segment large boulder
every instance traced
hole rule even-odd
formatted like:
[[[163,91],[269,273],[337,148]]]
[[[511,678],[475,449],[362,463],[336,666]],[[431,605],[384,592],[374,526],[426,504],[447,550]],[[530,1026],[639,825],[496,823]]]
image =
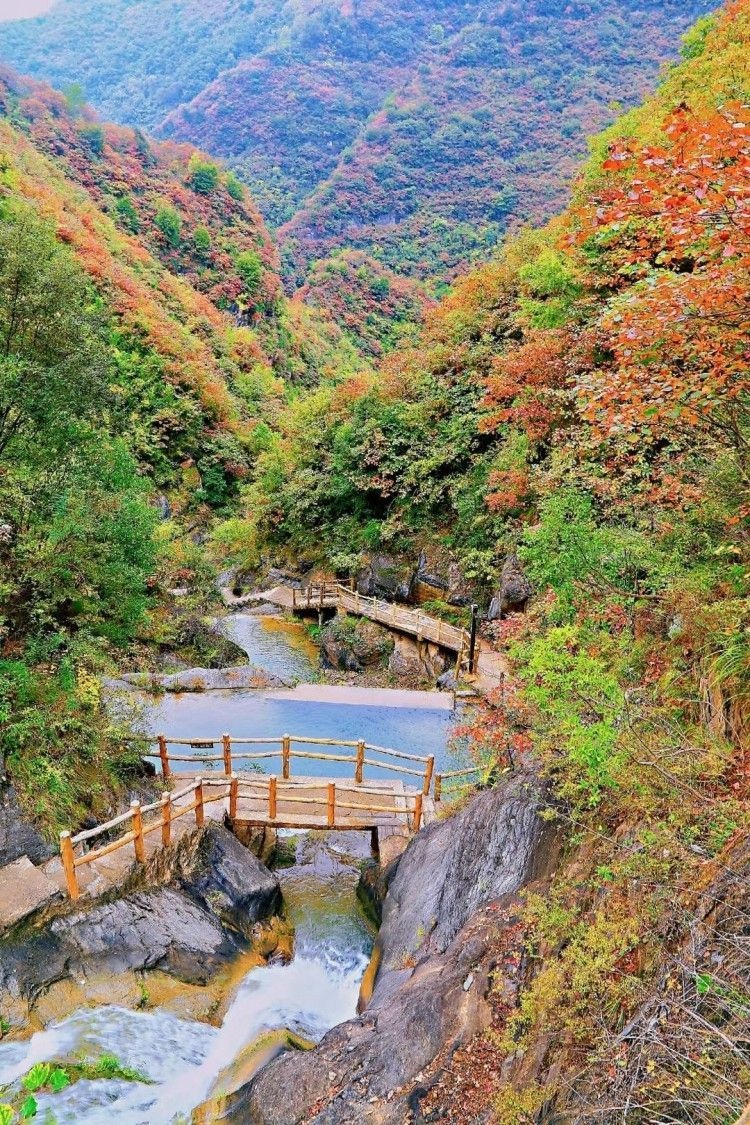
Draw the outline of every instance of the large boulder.
[[[364,596],[376,597],[388,600],[408,600],[414,573],[391,557],[384,554],[376,554],[366,561],[356,576],[356,586],[359,593]]]
[[[45,840],[38,830],[24,815],[20,806],[16,792],[12,785],[2,785],[0,792],[0,868],[26,855],[35,864],[39,864],[54,854],[54,850]]]
[[[332,1029],[312,1052],[283,1055],[269,1064],[239,1094],[225,1120],[258,1125],[358,1125],[402,1125],[404,1121],[423,1120],[418,1105],[449,1056],[490,1023],[489,990],[502,987],[512,1009],[514,982],[522,959],[516,943],[516,892],[529,880],[543,874],[553,858],[540,812],[544,794],[534,776],[517,776],[503,788],[482,794],[453,819],[433,823],[413,840],[400,860],[385,874],[389,884],[373,963],[381,963],[372,996],[361,1016]]]
[[[387,630],[366,619],[358,619],[342,615],[338,615],[325,626],[320,636],[321,655],[324,664],[329,667],[345,671],[360,671],[367,667],[376,667],[386,663],[394,645],[393,639]]]
[[[455,662],[440,646],[429,642],[418,642],[409,636],[398,634],[394,638],[394,646],[388,664],[389,670],[399,677],[435,681],[446,672],[447,668]]]
[[[488,620],[498,620],[510,613],[524,611],[533,593],[533,588],[524,571],[520,561],[515,554],[511,554],[507,558],[503,567],[499,589],[492,600],[488,614]]]
[[[145,870],[136,870],[129,890],[111,892],[91,904],[73,907],[69,902],[53,916],[46,914],[35,923],[26,923],[0,940],[0,1008],[3,996],[32,1005],[35,999],[54,982],[97,974],[159,969],[189,983],[204,983],[246,947],[252,924],[278,911],[281,901],[279,881],[221,825],[214,824],[181,839],[174,848],[158,853]]]

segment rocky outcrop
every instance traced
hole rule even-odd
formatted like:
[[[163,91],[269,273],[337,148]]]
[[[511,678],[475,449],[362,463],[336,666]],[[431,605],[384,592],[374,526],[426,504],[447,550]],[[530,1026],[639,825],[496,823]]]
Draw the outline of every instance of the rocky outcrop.
[[[39,864],[54,854],[54,850],[46,841],[30,821],[24,817],[16,792],[12,785],[3,785],[0,791],[0,868],[24,856],[28,856],[32,863]]]
[[[506,560],[501,575],[500,587],[492,600],[488,614],[488,620],[498,620],[510,613],[524,611],[533,593],[533,588],[526,575],[519,559],[515,554],[510,554]]]
[[[270,1063],[240,1094],[226,1120],[257,1125],[295,1125],[301,1121],[324,1125],[397,1125],[419,1119],[418,1104],[427,1091],[426,1074],[437,1075],[446,1058],[489,1023],[489,991],[502,985],[497,973],[497,948],[513,923],[516,891],[551,863],[551,853],[539,811],[543,796],[536,778],[518,775],[503,788],[482,794],[452,820],[433,823],[414,839],[391,872],[374,959],[380,966],[372,996],[361,1016],[331,1030],[316,1049],[304,1054],[288,1054]]]
[[[394,647],[388,663],[389,670],[400,677],[413,677],[435,681],[446,672],[447,668],[455,662],[438,646],[429,642],[418,642],[409,636],[398,634],[394,636]]]
[[[407,600],[409,596],[413,575],[409,569],[390,556],[383,554],[375,554],[362,567],[356,577],[356,586],[359,593],[364,596],[383,598],[387,600]]]
[[[345,616],[337,616],[325,626],[320,636],[321,655],[325,666],[346,671],[361,671],[367,667],[376,667],[385,663],[393,649],[394,641],[387,630],[366,619],[357,619]]]
[[[282,679],[255,666],[248,665],[243,667],[234,667],[221,669],[193,668],[169,674],[147,673],[127,673],[114,680],[107,681],[107,686],[153,692],[190,692],[197,693],[212,690],[241,690],[256,689],[261,690],[291,686],[290,682]]]
[[[159,969],[190,983],[203,983],[246,946],[253,924],[279,910],[281,898],[278,880],[221,825],[214,824],[181,840],[175,848],[160,853],[144,872],[139,872],[124,893],[110,894],[82,908],[66,908],[11,933],[0,942],[0,996],[31,1005],[54,981],[84,977],[91,974]]]

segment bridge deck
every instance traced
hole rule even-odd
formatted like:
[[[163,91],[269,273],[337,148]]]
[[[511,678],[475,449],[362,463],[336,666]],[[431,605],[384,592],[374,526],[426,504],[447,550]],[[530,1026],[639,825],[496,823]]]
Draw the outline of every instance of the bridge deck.
[[[381,840],[393,834],[409,836],[414,832],[413,815],[414,800],[419,790],[405,785],[401,780],[370,780],[358,786],[350,779],[295,776],[285,780],[275,777],[276,793],[275,817],[269,815],[269,796],[271,777],[253,772],[244,772],[236,774],[239,784],[239,792],[233,824],[240,826],[334,830],[377,830]],[[422,823],[429,823],[435,819],[435,805],[432,797],[422,796]],[[229,815],[229,797],[211,804],[211,817]],[[173,782],[181,787],[195,781],[198,775],[180,773],[172,777]],[[335,785],[335,800],[332,824],[329,811],[329,788]],[[191,800],[189,795],[176,801],[177,809]],[[204,784],[210,779],[203,775]]]
[[[322,584],[298,590],[283,585],[255,596],[255,600],[299,613],[333,608],[367,618],[394,630],[416,637],[420,641],[432,642],[449,651],[455,652],[462,660],[469,652],[469,635],[468,631],[426,614],[418,608],[412,608],[375,598],[367,597],[340,584]]]

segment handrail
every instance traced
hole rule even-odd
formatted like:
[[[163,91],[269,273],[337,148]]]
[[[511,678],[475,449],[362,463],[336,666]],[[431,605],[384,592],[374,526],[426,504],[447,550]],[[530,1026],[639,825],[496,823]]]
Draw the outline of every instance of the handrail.
[[[166,782],[172,775],[171,763],[177,762],[205,764],[223,762],[225,776],[229,777],[234,773],[237,761],[256,761],[281,757],[283,779],[291,775],[292,760],[297,759],[351,763],[354,767],[356,784],[362,784],[365,766],[379,768],[409,776],[423,776],[423,795],[429,795],[435,764],[434,755],[415,755],[391,748],[367,743],[364,739],[350,740],[324,738],[313,736],[286,734],[264,738],[236,738],[227,732],[218,737],[205,738],[205,745],[222,745],[222,754],[192,755],[170,753],[171,746],[193,745],[197,740],[159,734],[155,739],[163,777]],[[296,746],[331,747],[357,750],[355,754],[339,754],[320,751],[295,749]],[[379,760],[368,755],[374,754],[397,760],[418,763],[422,768],[418,769]],[[279,746],[279,748],[258,752],[237,751],[235,747],[249,745]]]
[[[200,775],[181,789],[163,795],[159,802],[144,806],[137,800],[132,802],[128,811],[95,828],[73,836],[68,830],[60,834],[61,858],[69,897],[75,902],[81,895],[77,869],[132,843],[136,862],[143,865],[146,861],[145,837],[161,828],[162,846],[170,845],[172,822],[194,812],[196,827],[203,827],[205,820],[205,805],[229,799],[229,820],[237,820],[239,796],[263,806],[264,812],[255,819],[252,815],[242,818],[250,824],[257,823],[280,827],[308,827],[295,821],[294,814],[280,812],[279,806],[325,806],[327,827],[336,828],[336,809],[360,813],[366,819],[361,822],[347,819],[337,827],[352,829],[377,826],[381,815],[403,816],[413,832],[418,832],[422,822],[424,797],[429,787],[409,793],[363,786],[342,784],[338,788],[335,782],[328,779],[307,779],[303,783],[273,776],[243,780],[235,773],[224,779],[203,779]],[[77,856],[74,848],[130,820],[130,828],[121,837]],[[341,801],[341,794],[363,796],[365,802]],[[390,791],[393,804],[374,803],[371,796],[387,797]],[[144,825],[144,816],[159,809],[159,817]],[[254,786],[254,792],[240,794],[240,787]],[[176,803],[192,794],[195,798],[182,806]],[[222,792],[207,794],[204,787],[220,788]],[[318,795],[305,796],[305,792]]]
[[[419,609],[414,609],[359,593],[356,589],[350,589],[341,583],[324,583],[312,583],[302,590],[292,589],[292,609],[321,609],[336,606],[372,619],[395,628],[405,628],[419,639],[429,640],[457,652],[459,666],[463,664],[470,647],[471,635],[467,629],[453,625],[425,614]]]

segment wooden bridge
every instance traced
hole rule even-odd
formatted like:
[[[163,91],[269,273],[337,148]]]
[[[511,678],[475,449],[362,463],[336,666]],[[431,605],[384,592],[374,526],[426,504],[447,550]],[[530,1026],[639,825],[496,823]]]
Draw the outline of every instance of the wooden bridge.
[[[454,778],[478,772],[474,769],[436,775],[434,758],[369,744],[363,740],[343,741],[285,734],[277,737],[235,738],[227,733],[217,738],[173,738],[160,734],[154,741],[166,790],[158,801],[145,805],[135,800],[128,811],[95,828],[72,834],[68,831],[61,833],[60,850],[67,892],[74,901],[81,896],[80,871],[93,866],[102,878],[124,877],[133,859],[141,864],[160,847],[165,847],[194,825],[202,827],[208,817],[227,822],[232,831],[252,827],[371,831],[376,849],[393,837],[406,841],[435,817],[435,805],[441,798],[444,777]],[[292,764],[295,760],[343,763],[351,767],[351,777],[293,776]],[[406,776],[407,780],[365,779],[365,770],[374,768]],[[260,772],[260,761],[279,760],[280,771],[270,775]],[[187,772],[174,773],[173,762],[187,768]]]
[[[340,583],[318,583],[300,590],[282,585],[257,596],[257,600],[299,613],[312,612],[333,608],[338,611],[366,617],[393,630],[415,637],[418,643],[430,642],[457,654],[457,670],[471,671],[468,666],[471,643],[471,635],[469,631],[428,615],[418,608],[411,608],[364,595]]]

